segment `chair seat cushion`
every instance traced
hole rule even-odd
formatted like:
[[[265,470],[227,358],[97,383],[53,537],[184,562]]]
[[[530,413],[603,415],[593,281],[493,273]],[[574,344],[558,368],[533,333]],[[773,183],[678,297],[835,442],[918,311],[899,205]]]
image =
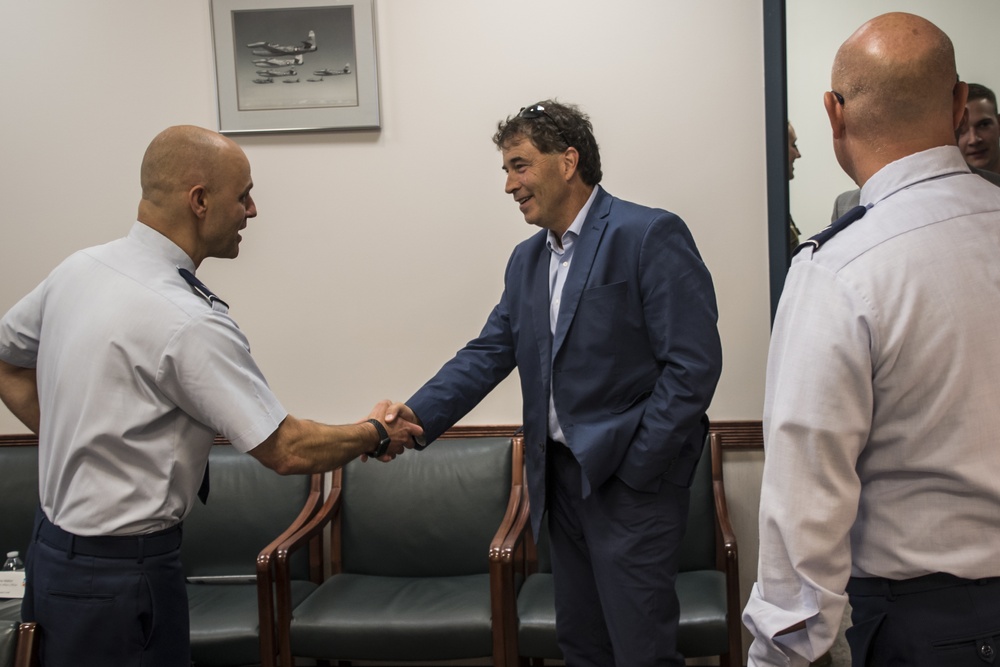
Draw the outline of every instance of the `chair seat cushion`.
[[[212,665],[216,666],[257,664],[261,662],[259,638],[259,623],[257,589],[256,584],[234,583],[197,583],[187,585],[190,615],[192,661],[197,665]],[[293,581],[291,587],[292,605],[302,602],[318,585],[308,581]]]
[[[725,573],[714,570],[698,570],[678,573],[676,588],[681,611],[680,624],[678,635],[678,650],[686,657],[698,657],[724,654],[728,652],[726,587]]]
[[[727,639],[725,574],[713,569],[678,573],[676,588],[681,610],[680,625],[678,635],[678,650],[687,658],[722,654],[728,651]],[[519,651],[522,656],[552,659],[561,659],[562,655],[556,643],[554,589],[552,575],[548,573],[536,573],[527,578],[517,598],[517,606],[519,621],[518,639]]]
[[[291,631],[292,654],[299,657],[369,660],[442,660],[486,657],[492,654],[491,616],[489,574],[480,574],[450,577],[384,577],[344,573],[333,576],[294,610]]]
[[[517,597],[517,610],[519,619],[518,642],[520,655],[525,656],[552,659],[562,659],[562,654],[556,641],[554,590],[552,574],[539,572],[527,577]]]
[[[0,599],[0,667],[9,667],[13,665],[17,636],[17,631],[21,618],[21,599]]]

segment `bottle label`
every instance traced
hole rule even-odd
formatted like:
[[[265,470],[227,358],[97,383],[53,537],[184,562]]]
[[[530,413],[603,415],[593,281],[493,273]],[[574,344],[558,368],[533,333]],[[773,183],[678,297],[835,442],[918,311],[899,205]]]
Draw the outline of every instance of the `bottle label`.
[[[26,578],[24,569],[19,571],[0,571],[0,598],[24,598],[25,582]]]

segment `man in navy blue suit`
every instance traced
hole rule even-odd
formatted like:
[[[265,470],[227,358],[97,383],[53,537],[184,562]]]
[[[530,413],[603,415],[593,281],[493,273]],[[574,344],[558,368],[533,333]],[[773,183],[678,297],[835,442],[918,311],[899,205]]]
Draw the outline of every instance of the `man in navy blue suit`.
[[[544,100],[501,122],[493,140],[502,153],[507,192],[513,197],[526,221],[543,229],[515,248],[506,267],[504,292],[481,332],[404,404],[393,405],[386,415],[421,421],[427,445],[471,410],[516,367],[520,375],[532,526],[536,539],[547,508],[555,589],[558,640],[568,665],[684,665],[675,645],[679,612],[675,586],[679,547],[686,525],[690,481],[709,427],[706,414],[722,368],[716,304],[711,278],[683,221],[673,214],[617,199],[602,189],[600,156],[589,118],[574,106]]]

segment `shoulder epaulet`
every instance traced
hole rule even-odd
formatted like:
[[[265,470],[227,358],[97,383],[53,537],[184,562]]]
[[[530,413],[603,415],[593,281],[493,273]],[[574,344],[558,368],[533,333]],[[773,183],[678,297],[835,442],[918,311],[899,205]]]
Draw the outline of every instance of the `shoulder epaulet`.
[[[221,304],[227,311],[229,307],[227,303],[217,296],[201,281],[192,273],[188,270],[178,266],[178,272],[193,289],[198,294],[208,302],[210,306],[214,309],[216,304]]]
[[[864,216],[868,209],[866,206],[860,205],[851,209],[823,230],[802,243],[792,252],[793,256],[806,247],[812,247],[814,253],[818,251],[825,242],[850,225]]]

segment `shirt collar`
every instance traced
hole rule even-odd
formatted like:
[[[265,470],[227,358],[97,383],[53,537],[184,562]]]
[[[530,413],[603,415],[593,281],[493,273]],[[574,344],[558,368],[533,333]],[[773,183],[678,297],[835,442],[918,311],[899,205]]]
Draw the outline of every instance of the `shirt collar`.
[[[194,273],[196,268],[191,257],[166,236],[138,220],[129,231],[128,238],[137,242],[163,256],[172,264],[180,268],[184,268]]]
[[[861,204],[873,205],[900,191],[917,183],[960,173],[970,173],[970,170],[957,146],[942,146],[925,150],[902,158],[883,167],[867,181],[861,190]]]
[[[550,251],[560,254],[564,251],[567,246],[572,244],[572,240],[579,236],[580,231],[592,205],[597,195],[598,187],[594,186],[587,200],[574,219],[569,228],[565,231],[559,240],[553,231],[548,230],[547,235],[547,245]],[[557,241],[561,242],[561,246]]]

